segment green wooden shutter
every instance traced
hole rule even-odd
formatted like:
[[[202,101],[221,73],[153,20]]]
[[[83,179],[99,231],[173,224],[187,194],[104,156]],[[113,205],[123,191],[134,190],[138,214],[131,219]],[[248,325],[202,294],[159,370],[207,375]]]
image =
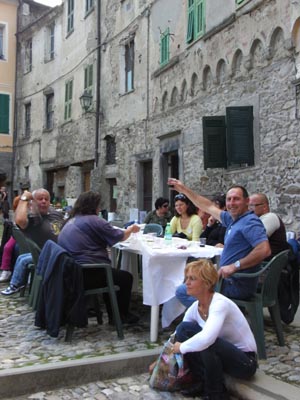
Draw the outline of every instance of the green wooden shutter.
[[[246,106],[244,107],[230,107],[226,108],[227,137],[227,151],[228,165],[254,165],[254,154],[253,131],[253,106]]]
[[[187,43],[193,41],[194,37],[194,0],[189,0],[188,3],[188,18],[187,33],[187,37],[186,39]]]
[[[204,169],[211,168],[227,168],[226,155],[226,131],[225,116],[210,116],[208,117],[203,117],[203,136],[204,158]]]
[[[195,0],[195,26],[194,30],[195,34],[195,38],[196,38],[204,34],[205,29],[204,28],[205,23],[203,22],[205,21],[204,14],[204,7],[205,3],[204,0]]]
[[[161,35],[160,50],[160,64],[162,65],[166,64],[169,60],[169,28]]]
[[[9,95],[5,94],[0,94],[0,133],[8,134],[9,132]]]

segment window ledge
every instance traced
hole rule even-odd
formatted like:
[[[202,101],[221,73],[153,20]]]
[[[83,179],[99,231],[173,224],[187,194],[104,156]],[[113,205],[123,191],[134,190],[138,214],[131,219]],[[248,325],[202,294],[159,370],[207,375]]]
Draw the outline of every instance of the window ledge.
[[[134,92],[135,90],[136,89],[132,89],[128,91],[123,93],[119,93],[119,97],[122,97],[130,94]]]
[[[166,71],[171,68],[179,62],[179,56],[174,56],[174,57],[170,59],[170,61],[166,64],[162,66],[158,69],[155,71],[153,73],[151,77],[152,79],[157,77]]]
[[[66,36],[66,40],[74,31],[74,28],[72,29],[68,32],[67,32]]]
[[[84,18],[85,19],[94,11],[94,7],[95,6],[91,7],[92,8],[88,10],[85,15]]]
[[[63,126],[64,126],[73,122],[72,118],[70,119],[69,119],[65,121],[60,125]]]
[[[51,128],[44,128],[42,132],[44,133],[48,133],[53,131],[54,128],[53,127]]]
[[[45,64],[50,62],[53,61],[54,61],[55,57],[51,58],[45,58],[44,61]]]

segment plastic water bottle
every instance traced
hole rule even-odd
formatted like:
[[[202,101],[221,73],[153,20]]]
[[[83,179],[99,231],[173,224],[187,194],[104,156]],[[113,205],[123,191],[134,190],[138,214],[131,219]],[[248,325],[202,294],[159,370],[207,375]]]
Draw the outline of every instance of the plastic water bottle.
[[[170,245],[171,247],[172,243],[172,234],[170,224],[171,223],[167,223],[165,230],[164,239],[166,245]]]

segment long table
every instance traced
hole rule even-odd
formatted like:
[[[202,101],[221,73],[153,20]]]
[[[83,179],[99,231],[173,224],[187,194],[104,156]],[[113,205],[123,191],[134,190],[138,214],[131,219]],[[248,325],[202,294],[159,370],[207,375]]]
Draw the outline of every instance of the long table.
[[[122,258],[121,269],[127,270],[133,274],[134,280],[134,290],[137,286],[138,272],[136,257],[137,253],[142,256],[143,297],[143,304],[151,306],[150,341],[155,342],[158,336],[159,310],[159,306],[163,303],[162,318],[162,327],[169,326],[171,322],[185,310],[181,303],[176,299],[175,294],[176,287],[180,285],[183,281],[184,275],[184,270],[188,257],[195,257],[212,258],[221,254],[222,249],[211,246],[200,247],[198,243],[175,238],[173,238],[171,245],[166,245],[164,239],[147,237],[147,235],[137,234],[131,236],[128,241],[118,243],[116,246],[123,251]]]

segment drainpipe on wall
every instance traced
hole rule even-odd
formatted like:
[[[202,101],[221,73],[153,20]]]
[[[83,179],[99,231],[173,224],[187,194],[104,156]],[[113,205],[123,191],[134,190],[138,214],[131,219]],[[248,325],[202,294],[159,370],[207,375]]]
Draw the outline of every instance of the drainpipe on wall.
[[[99,141],[99,137],[101,133],[99,124],[100,122],[100,97],[101,75],[101,0],[98,0],[97,5],[97,66],[96,89],[96,116],[95,121],[96,119],[95,134],[95,167],[97,167],[100,153]]]

